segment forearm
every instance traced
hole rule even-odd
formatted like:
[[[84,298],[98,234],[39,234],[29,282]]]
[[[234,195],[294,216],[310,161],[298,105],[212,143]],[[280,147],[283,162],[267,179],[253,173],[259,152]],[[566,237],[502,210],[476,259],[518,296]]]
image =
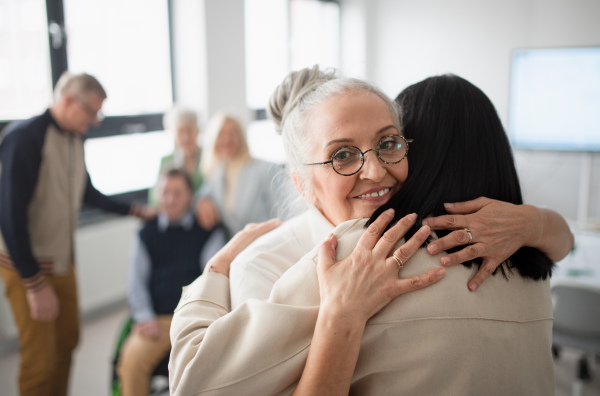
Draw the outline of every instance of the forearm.
[[[357,323],[340,319],[339,315],[330,315],[322,310],[319,315],[304,371],[294,395],[347,395],[350,389],[351,381],[358,357],[363,333],[364,333],[365,323]]]
[[[546,254],[552,261],[556,262],[561,260],[567,255],[574,245],[574,237],[567,223],[561,215],[549,209],[534,208],[537,212],[538,220],[539,218],[538,226],[540,230],[539,234],[528,246],[536,248]]]
[[[129,214],[136,214],[134,212],[135,205],[119,202],[103,194],[94,187],[88,174],[83,200],[86,203],[95,206],[108,212],[120,214],[124,215]]]
[[[229,313],[228,308],[228,282],[226,277],[209,272],[204,274],[184,291],[184,296],[175,313],[171,327],[170,389],[173,395],[184,395],[209,393],[234,394],[277,394],[292,385],[300,377],[317,317],[317,307],[300,307],[254,300]]]

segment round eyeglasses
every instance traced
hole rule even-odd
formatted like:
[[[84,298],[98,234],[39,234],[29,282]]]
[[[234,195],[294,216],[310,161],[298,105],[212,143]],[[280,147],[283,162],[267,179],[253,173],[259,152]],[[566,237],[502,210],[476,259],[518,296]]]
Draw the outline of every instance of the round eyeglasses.
[[[303,165],[321,165],[330,164],[335,172],[344,176],[350,176],[359,172],[363,167],[366,153],[370,151],[374,151],[382,162],[389,165],[399,163],[406,157],[408,150],[408,143],[413,141],[405,139],[402,135],[389,135],[382,138],[377,145],[377,147],[362,152],[358,147],[352,146],[344,146],[336,150],[332,155],[329,161],[305,164]]]

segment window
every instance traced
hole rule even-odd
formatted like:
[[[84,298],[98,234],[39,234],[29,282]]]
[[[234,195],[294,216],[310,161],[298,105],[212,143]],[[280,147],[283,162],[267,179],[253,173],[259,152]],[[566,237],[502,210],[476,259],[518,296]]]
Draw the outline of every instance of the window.
[[[87,168],[95,187],[108,196],[136,191],[132,198],[141,199],[146,198],[146,189],[154,185],[159,170],[160,158],[173,150],[172,138],[162,131],[162,113],[172,106],[173,96],[170,54],[168,0],[64,0],[65,12],[65,29],[69,38],[67,52],[69,69],[74,72],[85,71],[97,77],[107,91],[108,97],[103,107],[103,111],[107,118],[98,129],[91,129],[85,144]]]
[[[4,49],[0,54],[0,129],[10,121],[28,118],[40,113],[52,103],[52,90],[61,74],[68,69],[73,72],[87,72],[98,78],[109,95],[102,110],[107,117],[99,128],[90,130],[86,142],[86,163],[92,180],[98,189],[108,195],[134,192],[133,198],[145,198],[147,188],[153,185],[161,158],[172,145],[171,138],[163,132],[149,133],[144,132],[162,130],[162,115],[173,103],[169,24],[169,0],[0,0],[0,47]]]
[[[271,94],[288,72],[316,64],[323,68],[340,66],[340,26],[339,3],[331,1],[309,0],[245,0],[247,103],[251,109],[264,110]]]
[[[67,52],[69,69],[74,72],[88,72],[100,80],[109,95],[103,107],[104,114],[108,116],[162,113],[172,105],[172,97],[168,16],[167,0],[64,0],[65,10],[65,29],[69,38]]]
[[[283,162],[284,157],[281,139],[275,133],[272,121],[266,119],[266,107],[270,96],[275,88],[290,71],[318,64],[321,68],[340,67],[340,15],[339,4],[334,1],[310,0],[245,0],[246,58],[247,103],[250,108],[254,110],[256,121],[250,123],[247,133],[249,147],[252,155],[271,161]]]
[[[45,0],[2,0],[0,4],[0,48],[4,49],[0,53],[0,120],[12,120],[28,118],[35,114],[43,112],[52,101],[52,84],[50,72],[50,54],[48,50],[48,38],[46,18],[46,7]]]

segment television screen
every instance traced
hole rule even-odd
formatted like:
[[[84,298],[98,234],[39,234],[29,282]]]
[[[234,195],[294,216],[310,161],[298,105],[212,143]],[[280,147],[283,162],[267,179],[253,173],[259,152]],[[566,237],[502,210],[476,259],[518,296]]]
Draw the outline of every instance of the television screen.
[[[600,151],[600,47],[578,48],[521,49],[513,51],[509,103],[509,133],[513,147],[527,149],[582,151]]]

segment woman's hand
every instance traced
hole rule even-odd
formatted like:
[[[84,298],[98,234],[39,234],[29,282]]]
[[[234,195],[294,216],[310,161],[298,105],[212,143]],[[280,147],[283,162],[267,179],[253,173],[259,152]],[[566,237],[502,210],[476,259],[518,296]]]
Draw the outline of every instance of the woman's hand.
[[[332,234],[320,249],[317,269],[321,296],[321,310],[330,310],[340,319],[348,317],[352,320],[356,319],[363,324],[396,297],[402,294],[426,287],[438,281],[445,274],[443,269],[432,270],[422,275],[409,278],[399,278],[399,269],[404,265],[410,265],[409,260],[429,236],[431,230],[426,226],[422,227],[413,237],[395,251],[394,247],[415,222],[416,215],[407,215],[381,236],[382,232],[393,218],[393,210],[389,209],[368,227],[350,256],[338,263],[335,260],[336,239]],[[392,253],[401,261],[399,263],[393,258]]]
[[[409,259],[427,238],[430,232],[429,227],[424,226],[407,242],[394,252],[395,245],[412,225],[416,219],[416,214],[406,216],[380,238],[381,233],[394,216],[391,209],[382,214],[368,228],[349,257],[336,264],[335,255],[336,239],[332,234],[320,248],[317,269],[321,298],[321,303],[315,329],[304,370],[294,395],[311,395],[315,394],[338,395],[347,395],[350,389],[351,380],[359,354],[362,337],[367,320],[396,297],[408,292],[426,287],[438,281],[444,274],[445,270],[441,268],[430,271],[424,275],[403,279],[399,277],[399,267],[410,264]],[[395,258],[389,256],[393,253],[402,262],[397,262]]]
[[[459,203],[445,204],[445,209],[452,214],[424,219],[423,224],[429,225],[432,230],[456,230],[430,244],[427,249],[431,255],[454,247],[467,245],[461,250],[441,257],[442,266],[450,266],[469,261],[479,257],[483,258],[483,264],[477,273],[468,283],[469,290],[474,291],[495,271],[498,266],[523,246],[538,248],[554,261],[562,259],[572,247],[573,237],[568,226],[562,217],[554,212],[546,210],[541,210],[529,205],[517,205],[481,197],[475,200]],[[470,230],[471,239],[466,229]]]
[[[228,277],[230,265],[233,260],[240,253],[253,241],[260,236],[272,230],[282,224],[280,219],[275,218],[265,222],[255,224],[255,223],[247,224],[244,229],[235,234],[233,238],[207,262],[206,270],[210,272],[215,272],[220,273]]]
[[[198,222],[203,229],[210,230],[213,228],[221,221],[218,210],[213,201],[209,198],[203,198],[198,201],[196,205],[196,213]]]

